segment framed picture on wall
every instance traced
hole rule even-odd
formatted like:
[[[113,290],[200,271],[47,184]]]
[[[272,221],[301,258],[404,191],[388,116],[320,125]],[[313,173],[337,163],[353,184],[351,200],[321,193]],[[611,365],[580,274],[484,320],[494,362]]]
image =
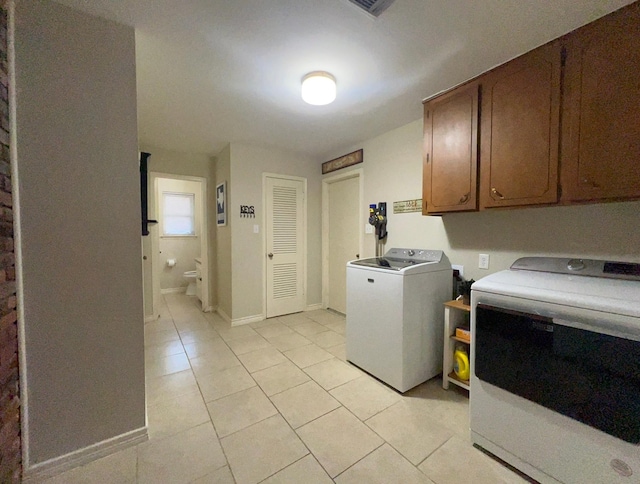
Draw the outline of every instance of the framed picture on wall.
[[[226,226],[227,222],[226,197],[226,181],[221,183],[216,186],[216,206],[217,226]]]

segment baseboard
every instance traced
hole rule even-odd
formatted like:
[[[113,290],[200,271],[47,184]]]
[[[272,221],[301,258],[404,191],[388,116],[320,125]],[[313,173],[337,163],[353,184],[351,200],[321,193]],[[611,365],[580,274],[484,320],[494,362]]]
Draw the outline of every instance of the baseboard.
[[[148,440],[148,433],[146,425],[145,427],[99,442],[67,454],[27,467],[23,471],[22,483],[35,483],[54,476],[73,468],[81,466],[98,459],[144,442]]]
[[[323,309],[322,303],[316,303],[318,304],[307,305],[305,311],[312,311],[316,310]]]
[[[254,316],[250,316],[242,318],[231,320],[231,326],[239,326],[251,323],[263,321],[265,319],[264,315],[252,315]]]
[[[227,315],[225,311],[218,307],[216,310],[217,313],[227,322],[231,324],[231,319],[229,315]]]
[[[161,289],[161,294],[179,293],[183,293],[186,292],[187,286],[183,286],[181,287],[173,288]]]
[[[144,323],[147,323],[156,321],[159,317],[160,316],[156,314],[156,315],[145,316]]]

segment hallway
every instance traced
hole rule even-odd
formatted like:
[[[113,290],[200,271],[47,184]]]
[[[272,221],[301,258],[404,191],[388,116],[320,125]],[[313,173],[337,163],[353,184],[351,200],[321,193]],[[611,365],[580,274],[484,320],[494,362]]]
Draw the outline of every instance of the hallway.
[[[440,377],[400,395],[345,361],[345,318],[324,309],[291,315],[233,328],[216,314],[199,312],[195,298],[179,294],[164,295],[160,320],[145,324],[145,348],[149,441],[49,479],[47,483],[309,483],[460,483],[517,483],[526,481],[470,446],[468,432],[468,399],[461,389],[442,390]]]

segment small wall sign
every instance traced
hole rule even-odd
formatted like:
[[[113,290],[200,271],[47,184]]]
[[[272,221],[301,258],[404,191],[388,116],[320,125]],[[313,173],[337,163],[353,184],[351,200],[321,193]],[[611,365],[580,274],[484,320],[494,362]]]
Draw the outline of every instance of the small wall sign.
[[[422,199],[416,199],[414,200],[410,200],[393,202],[393,214],[399,213],[422,212]]]
[[[241,218],[255,218],[255,208],[252,204],[252,206],[245,205],[241,205],[240,208],[240,214]]]

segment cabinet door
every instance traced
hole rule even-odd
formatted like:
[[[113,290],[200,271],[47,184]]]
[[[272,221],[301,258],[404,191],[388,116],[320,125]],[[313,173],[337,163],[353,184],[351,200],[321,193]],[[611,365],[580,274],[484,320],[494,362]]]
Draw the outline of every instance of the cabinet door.
[[[582,201],[640,197],[640,4],[635,3],[585,27],[567,36],[567,52],[565,76],[565,96],[563,114],[562,174],[563,201]]]
[[[530,52],[492,71],[482,78],[481,126],[480,143],[481,150],[480,165],[481,178],[480,185],[480,208],[556,203],[558,199],[558,154],[559,150],[560,108],[561,47],[559,42],[553,42]]]
[[[423,213],[435,213],[477,210],[477,134],[479,87],[478,82],[473,82],[425,103],[424,108],[423,196],[424,203]]]

